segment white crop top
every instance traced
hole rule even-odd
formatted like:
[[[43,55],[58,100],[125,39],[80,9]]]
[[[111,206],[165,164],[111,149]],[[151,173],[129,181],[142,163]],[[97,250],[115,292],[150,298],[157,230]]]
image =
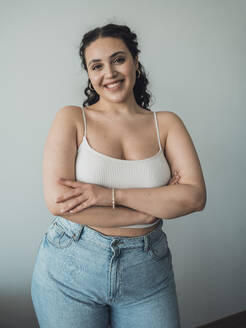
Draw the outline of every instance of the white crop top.
[[[82,181],[88,183],[98,184],[105,187],[112,188],[146,188],[159,187],[167,184],[171,176],[171,172],[167,161],[164,155],[161,145],[157,120],[156,116],[156,112],[153,111],[155,122],[159,145],[159,151],[154,155],[145,159],[137,160],[125,160],[114,158],[94,150],[88,143],[86,136],[86,118],[84,108],[82,107],[82,111],[84,123],[84,134],[82,143],[79,145],[77,153],[75,172],[77,181]],[[157,221],[152,224],[148,224],[124,226],[120,228],[142,228],[154,225]]]

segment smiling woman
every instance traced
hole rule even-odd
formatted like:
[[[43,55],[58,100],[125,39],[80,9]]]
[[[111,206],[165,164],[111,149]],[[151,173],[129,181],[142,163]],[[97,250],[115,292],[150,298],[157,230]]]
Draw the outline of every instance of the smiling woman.
[[[166,234],[162,229],[164,219],[177,218],[204,208],[206,200],[206,190],[200,163],[192,140],[184,124],[177,114],[165,111],[154,112],[149,109],[150,95],[147,89],[148,82],[143,66],[139,61],[137,36],[125,25],[108,24],[85,33],[81,42],[79,54],[89,79],[85,92],[87,97],[82,106],[66,106],[57,112],[46,141],[43,156],[43,176],[44,196],[48,208],[55,217],[41,243],[34,269],[32,280],[32,300],[41,328],[56,327],[109,327],[131,327],[180,328],[180,320],[171,252],[169,248]]]
[[[109,37],[100,37],[92,43],[86,47],[84,52],[85,60],[88,64],[86,67],[90,81],[90,90],[94,90],[98,96],[103,94],[99,101],[101,106],[105,106],[108,101],[116,103],[128,101],[129,105],[134,106],[135,100],[132,91],[136,82],[136,72],[138,69],[138,59],[133,57],[122,40],[107,36]],[[141,72],[137,71],[140,77]],[[114,51],[116,49],[119,51]]]

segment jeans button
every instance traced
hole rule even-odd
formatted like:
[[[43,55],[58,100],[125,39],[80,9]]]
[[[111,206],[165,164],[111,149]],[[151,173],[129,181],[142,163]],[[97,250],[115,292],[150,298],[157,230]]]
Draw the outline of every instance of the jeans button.
[[[123,242],[119,240],[114,240],[112,244],[114,246],[118,245],[119,244]]]

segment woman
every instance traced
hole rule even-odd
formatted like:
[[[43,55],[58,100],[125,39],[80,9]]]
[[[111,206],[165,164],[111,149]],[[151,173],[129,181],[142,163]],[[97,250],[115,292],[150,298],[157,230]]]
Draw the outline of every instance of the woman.
[[[32,279],[32,299],[39,323],[41,328],[60,327],[97,327],[133,327],[180,328],[180,320],[172,260],[166,234],[162,229],[163,219],[177,218],[204,208],[206,200],[206,190],[200,163],[191,139],[182,121],[175,113],[164,111],[153,112],[147,108],[151,97],[147,91],[148,81],[143,67],[139,61],[136,35],[126,26],[110,24],[85,33],[79,50],[83,66],[89,77],[88,86],[85,91],[87,98],[82,107],[66,106],[57,112],[45,145],[43,161],[43,180],[45,201],[49,210],[55,217],[40,245]]]

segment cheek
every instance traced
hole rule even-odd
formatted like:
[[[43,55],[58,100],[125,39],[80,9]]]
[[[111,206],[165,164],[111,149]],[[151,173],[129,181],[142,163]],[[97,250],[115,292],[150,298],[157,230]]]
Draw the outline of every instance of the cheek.
[[[135,68],[131,65],[127,66],[125,68],[125,73],[132,78],[133,76],[134,78],[135,72]]]
[[[92,76],[91,75],[90,80],[92,83],[92,84],[96,86],[100,84],[101,79],[100,75],[94,75],[96,76]]]
[[[97,84],[99,84],[101,79],[100,80],[100,76],[96,76],[94,79],[94,83]]]
[[[132,84],[134,85],[136,81],[135,73],[135,69],[133,68],[131,68],[128,73],[129,79],[130,79]]]
[[[128,71],[128,74],[132,81],[135,83],[136,76],[135,67],[133,67],[131,66]]]

